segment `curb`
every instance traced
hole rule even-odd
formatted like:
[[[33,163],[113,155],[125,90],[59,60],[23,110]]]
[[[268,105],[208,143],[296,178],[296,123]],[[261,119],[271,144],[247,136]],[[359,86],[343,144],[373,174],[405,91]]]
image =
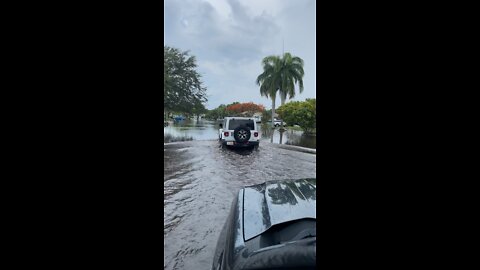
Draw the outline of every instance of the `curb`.
[[[309,153],[316,154],[316,149],[309,148],[297,146],[281,144],[277,144],[276,143],[277,147],[289,150],[293,150],[298,151]]]
[[[185,143],[190,142],[192,141],[176,141],[178,142],[174,142],[164,143],[164,146],[169,145],[173,145]]]

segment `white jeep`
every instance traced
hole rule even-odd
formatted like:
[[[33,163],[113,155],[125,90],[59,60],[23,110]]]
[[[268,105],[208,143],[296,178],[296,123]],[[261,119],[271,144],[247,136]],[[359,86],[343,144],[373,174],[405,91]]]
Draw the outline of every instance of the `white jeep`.
[[[235,147],[255,147],[259,145],[260,135],[255,118],[241,117],[225,117],[223,121],[220,125],[219,134],[219,139],[223,145]]]

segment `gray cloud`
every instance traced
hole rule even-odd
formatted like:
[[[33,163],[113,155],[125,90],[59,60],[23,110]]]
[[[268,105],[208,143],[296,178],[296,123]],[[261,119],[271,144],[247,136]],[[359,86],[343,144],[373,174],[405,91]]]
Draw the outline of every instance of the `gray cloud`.
[[[308,97],[315,97],[315,14],[314,1],[297,0],[291,1],[271,1],[279,12],[273,12],[259,6],[254,2],[233,0],[224,0],[220,7],[220,0],[210,0],[214,5],[202,0],[165,0],[165,9],[164,44],[184,50],[188,50],[197,57],[200,72],[209,95],[208,109],[214,108],[221,104],[226,104],[236,101],[244,102],[251,101],[263,104],[267,107],[271,108],[271,101],[260,96],[258,87],[255,83],[255,79],[262,70],[261,61],[265,56],[273,54],[282,54],[282,38],[285,37],[285,48],[292,53],[301,57],[305,60],[305,90],[303,94],[297,96],[296,100],[302,100]],[[261,5],[267,4],[263,0]]]

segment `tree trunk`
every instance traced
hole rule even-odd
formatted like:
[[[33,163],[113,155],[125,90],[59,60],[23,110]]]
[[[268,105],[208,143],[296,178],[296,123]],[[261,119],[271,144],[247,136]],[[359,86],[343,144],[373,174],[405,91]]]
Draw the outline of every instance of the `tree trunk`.
[[[283,106],[285,104],[286,96],[281,95],[281,106]],[[281,129],[282,131],[284,127],[283,118],[282,116],[281,123]]]
[[[276,97],[274,96],[272,96],[272,116],[271,114],[272,120],[272,128],[276,127],[275,126],[274,118],[275,112],[275,101]]]

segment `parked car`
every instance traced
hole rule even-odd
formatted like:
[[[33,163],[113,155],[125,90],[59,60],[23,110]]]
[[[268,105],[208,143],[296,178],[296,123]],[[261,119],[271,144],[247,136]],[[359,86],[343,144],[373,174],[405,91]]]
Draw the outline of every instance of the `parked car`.
[[[181,121],[187,119],[183,116],[179,115],[177,116],[175,116],[173,117],[174,121]]]
[[[282,120],[280,119],[278,119],[274,118],[274,126],[277,127],[281,126],[281,124]],[[270,120],[266,122],[270,123],[273,121]],[[285,121],[284,123],[283,123],[285,127],[286,125]]]
[[[248,269],[315,269],[316,261],[316,179],[300,179],[294,180],[269,181],[258,185],[244,187],[237,194],[233,202],[231,210],[226,222],[220,234],[213,260],[212,270],[222,270],[229,269],[233,270]]]
[[[222,144],[226,146],[237,147],[258,147],[260,138],[260,133],[257,127],[257,124],[254,118],[244,117],[225,117],[223,123],[219,124],[220,129],[218,135],[220,140]]]

